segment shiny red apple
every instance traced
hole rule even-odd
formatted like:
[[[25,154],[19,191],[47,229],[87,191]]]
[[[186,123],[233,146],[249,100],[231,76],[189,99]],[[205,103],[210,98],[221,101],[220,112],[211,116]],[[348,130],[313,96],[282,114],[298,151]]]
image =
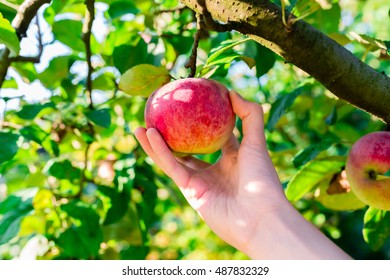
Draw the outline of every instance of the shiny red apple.
[[[368,205],[381,210],[390,210],[390,177],[385,175],[390,171],[390,132],[381,131],[367,134],[358,140],[352,147],[349,153],[346,166],[347,177],[353,191],[358,198]]]
[[[235,124],[235,117],[229,96],[229,90],[222,84],[213,80],[201,78],[185,78],[168,83],[154,92],[148,99],[145,110],[145,119],[147,128],[156,128],[160,133],[168,145],[175,155],[202,154],[207,154],[212,153],[220,149],[227,141],[231,135]]]

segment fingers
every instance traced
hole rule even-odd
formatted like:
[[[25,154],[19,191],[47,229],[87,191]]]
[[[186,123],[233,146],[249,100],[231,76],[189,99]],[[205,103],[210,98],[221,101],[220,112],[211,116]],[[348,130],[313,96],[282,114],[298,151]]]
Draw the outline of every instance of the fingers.
[[[243,131],[244,136],[243,140],[246,144],[257,145],[260,143],[264,143],[264,128],[263,113],[262,108],[259,104],[247,101],[242,98],[238,93],[234,91],[230,91],[230,96],[234,112],[235,112],[242,121]]]
[[[211,164],[191,156],[186,156],[188,157],[183,157],[177,158],[178,161],[188,167],[195,170],[200,170],[205,169],[211,166]]]
[[[134,133],[136,137],[145,151],[153,160],[178,186],[183,187],[187,186],[188,182],[190,178],[190,172],[180,163],[176,159],[173,155],[171,151],[157,130],[153,128],[147,129],[141,128],[137,128]]]
[[[154,152],[150,145],[149,141],[146,135],[146,129],[142,127],[138,127],[134,132],[134,134],[137,139],[144,150],[151,158],[153,156],[151,155],[155,153]]]
[[[232,153],[236,153],[237,152],[239,147],[239,143],[235,135],[232,133],[229,139],[226,144],[222,147],[222,153],[223,155],[227,155]]]

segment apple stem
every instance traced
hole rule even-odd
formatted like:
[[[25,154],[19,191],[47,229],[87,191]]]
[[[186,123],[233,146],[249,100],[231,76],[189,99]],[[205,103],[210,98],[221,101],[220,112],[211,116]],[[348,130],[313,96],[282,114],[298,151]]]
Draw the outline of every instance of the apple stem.
[[[377,178],[377,173],[373,170],[369,170],[368,173],[369,178],[373,180],[376,180]]]

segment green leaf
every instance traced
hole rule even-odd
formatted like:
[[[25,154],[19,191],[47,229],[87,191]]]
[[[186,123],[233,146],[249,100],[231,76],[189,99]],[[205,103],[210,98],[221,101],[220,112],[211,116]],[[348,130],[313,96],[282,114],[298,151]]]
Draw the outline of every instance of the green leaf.
[[[153,221],[154,214],[154,210],[157,200],[157,187],[153,180],[153,174],[149,175],[147,170],[145,168],[139,167],[139,169],[136,169],[136,174],[134,184],[140,188],[142,192],[142,196],[143,200],[137,204],[137,209],[139,214],[139,218],[142,222],[146,230],[150,227]]]
[[[37,79],[37,72],[33,63],[13,62],[11,66],[11,68],[13,68],[18,73],[25,83],[30,83]]]
[[[106,128],[110,127],[111,123],[111,117],[110,113],[111,109],[109,108],[103,108],[105,109],[92,110],[85,113],[85,114],[89,120],[93,122],[93,123],[102,127]]]
[[[111,72],[105,71],[107,72],[102,72],[98,73],[98,76],[93,79],[93,89],[105,91],[112,91],[116,89],[116,85],[115,81],[116,79],[115,74],[114,74]]]
[[[97,256],[99,252],[101,242],[103,242],[103,234],[99,224],[99,216],[93,208],[89,205],[80,201],[73,201],[68,204],[61,205],[61,209],[74,219],[72,225],[59,236],[57,243],[63,250],[62,256],[67,258],[86,259],[92,258]]]
[[[77,20],[64,19],[62,20],[54,21],[52,29],[54,35],[57,40],[63,43],[73,49],[77,51],[85,51],[85,45],[81,38],[82,30],[82,22]]]
[[[390,212],[376,209],[370,206],[365,213],[364,219],[364,223],[363,234],[364,239],[373,250],[379,250],[383,246],[385,242],[390,236]]]
[[[154,91],[170,81],[171,77],[168,71],[163,67],[157,67],[152,65],[146,64],[142,64],[133,67],[124,73],[121,77],[119,83],[119,89],[130,95],[135,95],[147,97],[151,95]]]
[[[231,50],[236,46],[251,40],[250,38],[246,38],[244,39],[238,40],[236,41],[232,40],[228,40],[222,43],[219,47],[215,48],[210,51],[210,55],[207,60],[205,64],[206,65],[213,65],[217,63],[227,55],[223,55],[229,50]]]
[[[0,132],[0,164],[1,164],[12,159],[18,151],[18,147],[17,142],[19,138],[19,135],[9,132]]]
[[[8,88],[17,89],[18,87],[18,85],[15,79],[13,78],[8,79],[4,80],[3,85],[2,83],[2,88]]]
[[[121,159],[117,160],[114,165],[115,175],[114,182],[116,186],[118,186],[118,190],[123,190],[128,193],[130,193],[131,189],[133,188],[135,175],[135,171],[134,169],[136,161],[133,154],[124,154]]]
[[[18,5],[16,5],[12,3],[2,2],[0,0],[0,14],[2,14],[2,16],[10,22],[13,20],[17,13]]]
[[[26,126],[21,129],[20,132],[23,137],[27,140],[29,141],[33,141],[39,144],[43,144],[42,143],[48,135],[49,134],[44,131],[38,126],[34,124],[32,125]]]
[[[149,58],[149,55],[147,51],[147,45],[144,40],[138,38],[139,42],[135,45],[125,44],[117,46],[114,50],[112,56],[114,65],[122,74],[132,67],[143,63],[147,63],[151,62]]]
[[[267,130],[271,131],[275,126],[281,117],[286,111],[293,103],[298,96],[302,93],[303,87],[299,87],[292,92],[288,94],[280,94],[272,106],[269,114],[269,118],[266,127]]]
[[[10,22],[2,16],[1,12],[0,14],[0,44],[4,44],[10,51],[11,52],[11,56],[16,56],[19,54],[20,48],[20,42],[17,36],[14,28],[12,27]]]
[[[81,170],[78,168],[73,166],[71,162],[69,160],[65,160],[63,161],[49,161],[44,170],[46,173],[47,171],[49,175],[56,177],[58,179],[65,179],[70,181],[71,182],[77,181],[81,176]]]
[[[329,37],[341,45],[344,46],[351,42],[351,40],[344,34],[336,33],[332,33],[327,35],[329,36]]]
[[[337,119],[337,107],[335,106],[333,106],[332,112],[329,114],[325,120],[326,124],[330,125],[334,125],[336,123]]]
[[[127,1],[117,1],[110,4],[108,11],[109,16],[113,19],[120,17],[126,14],[135,14],[139,13],[139,9],[131,2]]]
[[[19,231],[21,222],[23,218],[27,215],[34,209],[32,204],[33,198],[37,191],[35,187],[34,189],[27,189],[18,192],[11,195],[5,200],[0,203],[0,245],[5,243],[9,241],[17,235]]]
[[[69,69],[71,62],[71,57],[69,56],[56,56],[49,62],[49,66],[42,72],[38,75],[38,77],[41,83],[45,86],[50,89],[55,87],[55,82],[59,82],[63,79],[67,77],[69,73]]]
[[[324,140],[319,143],[312,144],[298,152],[296,156],[294,157],[293,161],[294,167],[298,167],[312,160],[321,152],[327,149],[334,144],[334,143],[333,139],[325,138]]]
[[[296,6],[294,7],[293,12],[299,19],[303,19],[326,34],[333,33],[337,33],[339,29],[339,24],[341,16],[341,9],[339,4],[334,1],[324,0],[302,0],[297,2]]]
[[[55,107],[53,103],[51,102],[46,102],[48,103],[40,104],[28,104],[23,106],[21,110],[16,113],[17,116],[23,119],[27,120],[31,120],[35,118],[41,111],[42,110],[46,108],[53,108]]]
[[[210,77],[219,73],[217,68],[221,68],[226,70],[220,73],[226,73],[226,72],[232,62],[238,60],[242,60],[251,68],[256,65],[256,61],[252,58],[244,55],[241,52],[234,50],[234,47],[249,41],[249,37],[241,40],[229,40],[225,41],[218,47],[211,50],[210,55],[207,60],[205,64],[200,72],[199,76],[202,77],[206,76],[206,73]]]
[[[387,52],[390,53],[390,41],[383,41],[383,42],[385,45],[387,49]],[[389,12],[390,14],[390,9]]]
[[[327,157],[329,158],[317,159],[309,162],[300,169],[293,177],[288,184],[286,190],[285,190],[287,198],[291,201],[297,201],[304,195],[315,187],[322,181],[326,179],[336,173],[340,172],[345,165],[345,157]]]
[[[126,193],[125,191],[121,192],[114,188],[105,186],[98,186],[98,190],[101,195],[108,199],[107,204],[109,204],[107,208],[108,208],[104,221],[104,225],[112,224],[118,222],[126,213],[128,209],[129,205],[130,197],[130,193]],[[103,199],[103,203],[107,200]]]
[[[145,260],[145,258],[149,252],[149,248],[145,246],[129,246],[129,247],[125,249],[120,252],[121,259],[126,260]]]
[[[256,45],[257,47],[256,58],[255,56],[256,64],[256,77],[260,77],[267,73],[274,65],[276,61],[276,56],[274,52],[273,52],[267,48],[257,43]]]

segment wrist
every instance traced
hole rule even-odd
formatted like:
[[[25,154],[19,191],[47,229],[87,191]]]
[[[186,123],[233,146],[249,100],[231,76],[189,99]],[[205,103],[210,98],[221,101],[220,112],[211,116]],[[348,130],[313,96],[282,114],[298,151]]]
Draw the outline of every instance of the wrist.
[[[250,257],[254,259],[352,259],[308,221],[286,200],[280,201],[279,207],[267,215],[262,217],[252,238],[248,243],[244,252]]]

